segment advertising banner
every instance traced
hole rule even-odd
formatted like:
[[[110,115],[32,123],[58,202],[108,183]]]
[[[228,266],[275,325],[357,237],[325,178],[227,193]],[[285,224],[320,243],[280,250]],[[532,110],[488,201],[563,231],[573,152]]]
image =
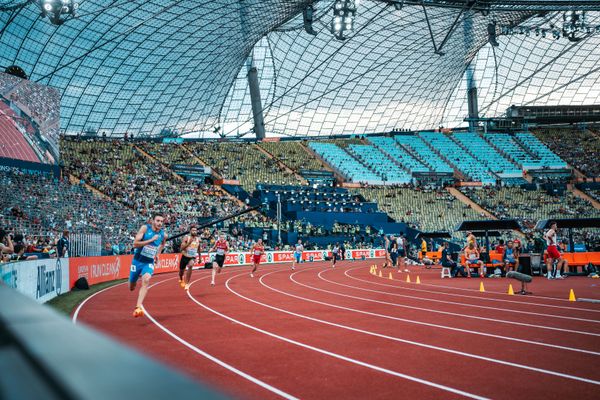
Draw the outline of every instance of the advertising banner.
[[[90,285],[113,280],[128,278],[133,257],[132,255],[124,255],[122,256],[81,257],[70,259],[70,272],[69,287],[73,287],[76,280],[84,276]],[[181,254],[160,254],[159,260],[154,269],[154,274],[169,272],[178,271]]]
[[[69,288],[73,287],[75,281],[84,276],[90,285],[112,280],[128,278],[133,255],[124,255],[122,256],[82,257],[69,259]],[[181,254],[160,254],[158,263],[153,270],[155,274],[178,271]],[[261,263],[265,264],[282,263],[292,263],[294,256],[294,251],[278,251],[276,252],[265,252],[261,258]],[[224,266],[235,266],[250,265],[252,261],[252,252],[234,252],[226,254]],[[384,251],[380,249],[370,249],[366,250],[348,250],[345,258],[359,260],[372,258],[384,257]],[[302,257],[304,262],[323,261],[327,257],[331,256],[331,252],[326,250],[316,250],[314,251],[304,251]],[[214,260],[215,253],[202,253],[195,267],[203,268],[205,264]]]
[[[0,274],[3,283],[32,298],[41,303],[43,303],[57,296],[70,290],[69,279],[69,259],[63,258],[61,259],[43,259],[4,264],[0,264]]]

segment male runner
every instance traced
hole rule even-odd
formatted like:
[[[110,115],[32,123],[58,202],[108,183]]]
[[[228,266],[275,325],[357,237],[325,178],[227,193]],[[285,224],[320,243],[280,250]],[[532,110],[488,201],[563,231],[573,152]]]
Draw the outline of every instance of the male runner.
[[[294,258],[293,263],[291,269],[294,270],[296,265],[300,263],[302,259],[302,254],[304,250],[304,246],[302,245],[302,241],[303,240],[299,239],[295,247]]]
[[[332,264],[332,268],[335,268],[336,262],[338,259],[342,259],[341,258],[340,254],[341,250],[339,243],[336,243],[333,248],[332,251],[332,259],[331,257]]]
[[[186,290],[189,290],[189,288],[193,267],[195,264],[199,255],[200,239],[198,235],[198,230],[196,226],[192,225],[190,229],[190,234],[185,236],[180,247],[182,255],[179,266],[179,276],[180,286]],[[185,277],[183,276],[185,271]]]
[[[215,258],[213,262],[212,278],[211,282],[211,286],[215,286],[215,280],[216,274],[221,272],[224,264],[226,254],[229,249],[228,243],[225,237],[225,234],[220,234],[218,239],[213,246],[210,252],[216,252]]]
[[[408,243],[404,235],[404,233],[401,233],[399,237],[397,239],[397,251],[399,264],[398,262],[398,271],[400,271],[400,269],[404,268],[404,272],[408,272],[410,271],[406,268],[406,260]]]
[[[544,235],[547,245],[547,257],[546,261],[547,263],[548,279],[563,279],[559,271],[563,265],[564,261],[558,249],[558,245],[557,232],[558,230],[556,221],[550,223],[550,228]],[[556,260],[556,265],[554,268],[554,263]]]
[[[264,254],[264,246],[261,238],[259,238],[252,248],[252,254],[253,268],[250,274],[250,277],[254,278],[254,273],[257,269],[260,263],[262,254]]]
[[[158,257],[165,245],[166,239],[166,235],[163,229],[164,217],[159,213],[152,214],[151,223],[142,225],[135,237],[133,245],[135,251],[130,271],[129,282],[130,291],[133,291],[140,276],[142,277],[142,285],[139,291],[136,308],[134,309],[133,316],[138,317],[143,316],[142,304],[147,293],[150,280],[154,270],[154,264],[158,262]]]

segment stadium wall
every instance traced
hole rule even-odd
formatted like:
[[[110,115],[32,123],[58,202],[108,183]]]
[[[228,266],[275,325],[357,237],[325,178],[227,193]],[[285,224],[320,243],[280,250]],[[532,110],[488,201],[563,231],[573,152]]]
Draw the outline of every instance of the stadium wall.
[[[90,285],[120,279],[128,278],[133,255],[122,256],[83,257],[73,258],[46,259],[0,264],[0,277],[4,284],[24,294],[40,303],[44,303],[59,295],[70,291],[77,279],[85,277]],[[155,269],[155,274],[178,271],[181,254],[161,254]],[[346,250],[346,259],[360,260],[385,257],[384,249],[365,249],[363,250]],[[291,263],[294,257],[292,251],[274,251],[263,254],[262,259],[262,264]],[[238,266],[251,265],[252,253],[248,252],[228,253],[225,262],[225,266]],[[304,262],[322,261],[331,256],[331,252],[326,250],[304,251],[303,258]],[[212,260],[215,254],[203,254],[200,263],[195,266],[203,269],[204,264]]]

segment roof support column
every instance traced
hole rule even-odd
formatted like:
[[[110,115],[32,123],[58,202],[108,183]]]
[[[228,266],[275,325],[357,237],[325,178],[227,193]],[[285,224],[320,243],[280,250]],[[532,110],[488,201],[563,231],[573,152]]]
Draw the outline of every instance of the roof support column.
[[[479,118],[477,92],[477,85],[475,77],[475,73],[474,58],[467,66],[466,70],[467,90],[467,101],[468,107],[469,129],[470,132],[475,132],[478,126],[477,118]],[[471,16],[469,16],[464,19],[464,40],[465,50],[468,51],[472,45],[474,36],[473,27],[473,21]]]

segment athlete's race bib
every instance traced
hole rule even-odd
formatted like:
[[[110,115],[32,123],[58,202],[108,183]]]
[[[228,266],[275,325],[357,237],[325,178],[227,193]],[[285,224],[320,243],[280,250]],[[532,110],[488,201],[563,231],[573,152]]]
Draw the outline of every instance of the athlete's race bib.
[[[191,257],[196,257],[198,254],[198,250],[195,248],[191,248],[187,249],[187,254]]]
[[[156,246],[151,245],[147,245],[143,247],[140,253],[140,255],[148,258],[154,258],[156,255],[158,251],[158,247]]]
[[[217,254],[219,255],[223,255],[225,254],[225,250],[221,248],[218,248],[216,251]]]
[[[261,255],[261,252],[256,250],[254,252],[255,257],[256,256]]]
[[[475,254],[470,254],[469,257],[469,259],[473,260],[477,258],[477,255]]]

